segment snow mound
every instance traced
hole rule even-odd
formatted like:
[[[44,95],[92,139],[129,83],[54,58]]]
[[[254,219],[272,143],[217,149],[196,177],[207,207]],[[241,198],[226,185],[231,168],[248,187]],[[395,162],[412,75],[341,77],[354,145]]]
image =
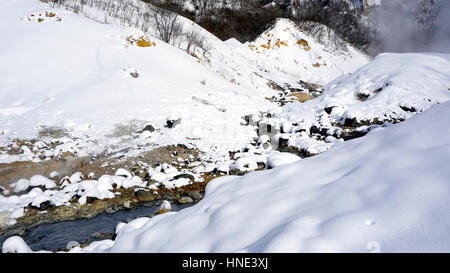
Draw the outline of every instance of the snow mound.
[[[89,251],[100,252],[370,252],[448,252],[450,248],[450,219],[447,215],[450,208],[450,186],[449,182],[450,170],[445,163],[450,160],[450,124],[443,117],[450,116],[450,102],[436,106],[400,124],[379,130],[366,137],[343,143],[329,152],[271,170],[256,172],[240,177],[226,177],[213,180],[207,186],[205,198],[194,206],[178,212],[138,221],[142,224],[122,227],[115,241],[107,248],[89,248]]]
[[[32,251],[22,238],[18,236],[13,236],[4,241],[3,245],[2,246],[2,253],[31,253]]]

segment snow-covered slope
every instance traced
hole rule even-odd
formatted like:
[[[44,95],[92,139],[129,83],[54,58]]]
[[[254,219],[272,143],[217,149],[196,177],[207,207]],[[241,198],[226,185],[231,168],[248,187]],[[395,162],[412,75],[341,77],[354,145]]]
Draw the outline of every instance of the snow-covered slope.
[[[405,120],[416,114],[425,110],[435,104],[450,100],[450,56],[435,54],[393,54],[385,53],[379,55],[370,63],[353,73],[339,77],[324,87],[323,95],[304,103],[294,103],[286,105],[273,117],[265,119],[263,123],[271,124],[285,133],[283,137],[289,140],[289,145],[305,150],[313,154],[325,151],[344,138],[351,128],[363,133],[384,123],[393,123]],[[279,133],[274,138],[280,137]]]
[[[450,248],[449,217],[450,171],[446,164],[450,159],[450,123],[444,117],[450,116],[450,102],[435,107],[400,124],[374,132],[365,137],[347,142],[326,153],[276,169],[248,174],[243,177],[227,177],[214,180],[208,185],[205,198],[195,206],[175,213],[169,213],[151,218],[139,218],[120,228],[115,241],[96,242],[82,251],[135,252],[300,252],[367,252],[371,251],[394,252],[448,252]]]
[[[326,27],[321,25],[322,30],[318,36],[304,31],[291,21],[287,19],[278,19],[275,25],[270,29],[265,32],[253,42],[246,44],[250,49],[258,54],[260,58],[264,60],[266,64],[265,69],[280,72],[279,77],[288,79],[291,78],[319,84],[326,84],[337,77],[354,71],[369,61],[369,58],[357,50],[341,40],[334,32]],[[335,47],[336,44],[343,44],[342,48]],[[275,78],[274,80],[281,82]]]
[[[8,37],[8,41],[0,45],[1,72],[0,91],[0,135],[4,145],[7,139],[36,137],[43,126],[66,128],[72,137],[102,138],[105,142],[104,136],[113,133],[119,123],[130,125],[130,120],[138,120],[138,130],[149,124],[162,131],[149,136],[149,142],[163,144],[197,142],[189,139],[200,139],[198,146],[209,150],[210,145],[239,146],[251,140],[255,133],[253,129],[239,125],[244,115],[264,110],[270,104],[263,98],[268,94],[243,88],[225,80],[202,65],[194,58],[177,48],[164,43],[135,29],[97,23],[61,9],[50,9],[40,1],[2,1],[0,12],[0,31],[2,37]],[[144,35],[156,46],[140,47],[126,40],[130,36],[137,40]],[[172,130],[164,128],[167,119],[182,119],[181,123]],[[86,142],[77,143],[79,150],[96,150],[99,144],[88,146]],[[50,17],[45,15],[47,10],[57,15]]]
[[[123,26],[132,25],[143,26],[139,11],[146,4],[133,0],[121,1],[122,5],[130,2],[117,17],[104,15],[116,7],[116,2],[110,0],[107,10],[94,6],[85,8],[79,13],[97,21],[87,19],[60,8],[53,8],[37,0],[29,1],[22,0],[10,2],[1,1],[0,20],[0,30],[2,37],[8,37],[8,42],[0,45],[2,79],[0,86],[0,142],[4,147],[14,139],[32,139],[45,134],[46,130],[62,130],[67,137],[59,140],[64,144],[50,151],[36,147],[19,155],[10,155],[0,151],[0,162],[23,160],[39,161],[41,157],[57,156],[63,152],[69,152],[76,155],[103,153],[112,145],[134,147],[141,145],[193,144],[202,151],[218,150],[218,154],[227,154],[229,150],[239,149],[256,136],[254,128],[239,125],[244,115],[252,114],[256,116],[270,108],[270,102],[264,99],[273,95],[275,91],[267,85],[269,79],[281,83],[290,83],[294,87],[299,79],[325,83],[337,76],[346,73],[367,62],[367,58],[361,53],[331,53],[297,30],[290,21],[280,20],[274,28],[257,40],[255,44],[268,42],[265,38],[269,33],[288,46],[265,51],[261,46],[259,54],[249,45],[222,42],[211,34],[185,18],[180,18],[184,23],[184,31],[195,29],[203,36],[211,49],[208,54],[192,57],[183,50],[165,43],[152,36],[137,29]],[[303,66],[310,66],[321,55],[328,66],[317,68],[317,72],[308,72]],[[149,124],[153,125],[157,130],[154,134],[137,137],[131,135]],[[296,39],[301,37],[307,39],[313,49],[308,53],[302,45],[298,45]],[[151,47],[140,47],[130,43],[143,37],[150,41]],[[165,128],[166,120],[176,120],[180,118],[182,122],[174,129]],[[131,23],[125,20],[133,11],[138,12]],[[90,1],[100,5],[106,1]],[[104,21],[113,24],[101,24],[97,22]],[[285,27],[291,30],[284,32]]]

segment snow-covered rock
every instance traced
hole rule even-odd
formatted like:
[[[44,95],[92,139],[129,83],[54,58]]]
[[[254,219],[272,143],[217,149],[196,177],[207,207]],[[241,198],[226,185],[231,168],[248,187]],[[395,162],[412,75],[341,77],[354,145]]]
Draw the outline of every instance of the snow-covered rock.
[[[4,241],[3,245],[2,246],[2,253],[31,253],[32,251],[21,237],[17,236],[13,236]]]
[[[286,105],[272,118],[268,118],[262,122],[272,124],[276,128],[283,127],[290,146],[301,148],[313,154],[325,151],[340,142],[326,137],[343,138],[346,126],[359,127],[361,132],[373,129],[369,125],[380,125],[387,122],[395,123],[409,118],[427,109],[433,105],[445,102],[450,100],[450,93],[448,89],[450,85],[450,55],[438,54],[408,53],[402,54],[385,53],[379,55],[370,63],[362,67],[353,73],[342,76],[329,83],[324,89],[323,95],[304,103],[293,103]]]

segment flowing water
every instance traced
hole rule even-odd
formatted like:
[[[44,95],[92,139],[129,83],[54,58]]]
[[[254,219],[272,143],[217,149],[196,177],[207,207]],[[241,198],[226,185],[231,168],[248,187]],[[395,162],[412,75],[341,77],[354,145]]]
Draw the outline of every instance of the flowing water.
[[[93,237],[93,233],[110,234],[114,234],[115,228],[118,222],[128,222],[133,219],[141,217],[146,217],[157,212],[160,206],[158,205],[147,207],[140,207],[133,209],[120,211],[113,214],[101,214],[91,219],[82,219],[49,224],[43,224],[27,230],[25,234],[21,236],[33,251],[45,250],[52,251],[60,251],[65,250],[68,242],[72,241],[76,241],[82,244],[104,239],[103,238]],[[170,205],[172,206],[172,211],[178,211],[187,207],[192,206],[192,204],[185,204],[181,205],[175,203]],[[9,236],[0,235],[0,247]]]

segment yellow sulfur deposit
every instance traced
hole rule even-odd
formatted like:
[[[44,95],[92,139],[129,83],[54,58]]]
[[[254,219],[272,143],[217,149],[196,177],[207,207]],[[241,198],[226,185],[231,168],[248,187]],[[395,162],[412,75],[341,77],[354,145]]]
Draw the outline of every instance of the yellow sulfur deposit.
[[[137,46],[142,47],[155,47],[156,45],[156,43],[155,42],[151,42],[147,37],[142,36],[138,38],[138,39],[131,36],[129,36],[125,39],[132,45],[134,45],[135,42]]]
[[[297,44],[303,46],[303,47],[306,51],[310,51],[311,49],[311,48],[306,40],[302,39],[301,39],[297,41]]]

